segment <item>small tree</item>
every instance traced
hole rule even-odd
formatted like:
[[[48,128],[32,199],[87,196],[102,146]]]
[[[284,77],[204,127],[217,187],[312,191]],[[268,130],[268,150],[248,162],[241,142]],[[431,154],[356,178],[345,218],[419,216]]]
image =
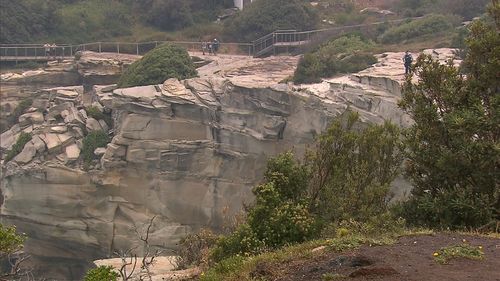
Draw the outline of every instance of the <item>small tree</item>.
[[[467,41],[467,53],[461,71],[450,62],[444,66],[430,56],[422,55],[416,60],[415,74],[420,80],[416,83],[412,82],[413,77],[409,75],[403,88],[403,97],[400,107],[413,117],[415,124],[405,132],[405,140],[408,148],[405,155],[408,159],[405,172],[414,185],[413,196],[404,206],[404,214],[409,221],[416,224],[438,227],[454,228],[477,227],[499,219],[500,199],[500,82],[498,74],[500,67],[500,46],[499,21],[495,25],[477,21],[473,24]],[[498,1],[492,7],[492,13],[498,15],[500,8]]]
[[[28,277],[32,277],[30,269],[26,269],[22,264],[31,257],[23,253],[22,251],[26,237],[24,234],[17,234],[15,226],[6,227],[0,224],[0,265],[8,265],[7,271],[4,272],[0,272],[0,280],[19,280],[19,278]]]
[[[84,281],[117,281],[119,274],[115,272],[112,266],[99,266],[99,267],[89,270],[86,275],[84,279]]]
[[[327,222],[334,223],[352,219],[363,222],[387,211],[388,194],[390,185],[398,174],[402,159],[400,151],[399,130],[396,126],[387,122],[383,125],[364,125],[360,123],[358,113],[348,113],[346,118],[340,118],[332,123],[326,132],[319,137],[315,149],[311,150],[307,159],[307,163],[312,172],[313,177],[309,187],[311,210]]]

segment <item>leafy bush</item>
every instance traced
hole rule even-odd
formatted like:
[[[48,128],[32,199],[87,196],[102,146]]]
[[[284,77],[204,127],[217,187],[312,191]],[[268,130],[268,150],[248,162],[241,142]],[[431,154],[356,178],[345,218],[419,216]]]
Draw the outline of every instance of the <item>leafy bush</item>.
[[[91,131],[88,135],[84,137],[83,142],[82,150],[81,152],[83,156],[84,163],[86,166],[90,165],[91,161],[98,158],[94,153],[95,149],[101,147],[105,147],[110,141],[109,136],[105,132],[101,131]]]
[[[156,48],[148,53],[140,60],[135,62],[130,66],[126,70],[122,75],[118,83],[118,87],[129,87],[145,85],[158,84],[163,83],[166,79],[171,78],[185,79],[193,77],[197,74],[193,63],[189,55],[186,50],[180,47],[169,44],[165,44]]]
[[[377,60],[370,52],[374,45],[371,41],[366,41],[357,36],[344,36],[321,45],[315,52],[305,54],[300,60],[293,79],[295,83],[313,83],[320,82],[321,78],[330,77],[339,73],[347,73],[356,72],[364,69],[377,62]]]
[[[221,238],[213,255],[216,260],[220,260],[229,256],[237,254],[241,255],[258,253],[265,249],[273,249],[286,245],[306,241],[318,233],[314,217],[308,210],[306,196],[309,173],[305,166],[295,162],[292,153],[287,152],[269,160],[265,177],[265,182],[252,190],[256,197],[255,203],[248,210],[247,222],[239,227],[236,231],[226,237]]]
[[[400,106],[415,120],[414,125],[405,132],[406,153],[407,163],[405,171],[414,186],[411,199],[403,206],[405,218],[412,224],[451,229],[475,228],[500,219],[500,189],[499,167],[500,152],[498,144],[500,117],[500,96],[498,92],[500,85],[497,75],[500,68],[500,35],[497,31],[498,25],[477,22],[472,25],[467,42],[467,51],[462,70],[455,67],[451,64],[444,65],[424,54],[418,58],[415,65],[415,73],[419,78],[419,82],[413,83],[412,76],[407,77]],[[500,5],[496,5],[496,12],[500,11]]]
[[[414,39],[424,35],[429,35],[452,30],[453,26],[459,22],[458,18],[452,16],[436,15],[431,15],[423,18],[414,20],[389,29],[385,32],[379,37],[379,41],[383,43],[397,43],[402,42],[406,40]]]
[[[24,243],[26,239],[26,235],[17,234],[15,226],[11,226],[7,227],[1,224],[0,225],[0,257],[2,257],[16,252],[22,249]]]
[[[89,270],[86,274],[84,281],[117,281],[119,276],[119,274],[118,273],[114,271],[112,266],[99,266],[99,267]]]
[[[208,230],[203,230],[197,233],[188,235],[180,241],[179,248],[176,253],[178,257],[176,263],[177,269],[184,269],[188,268],[192,266],[198,266],[202,264],[207,264],[210,254],[209,250],[216,244],[218,237]]]
[[[400,148],[400,133],[397,127],[389,123],[382,125],[367,125],[365,129],[360,129],[359,115],[350,112],[345,120],[340,119],[333,122],[326,132],[319,137],[315,149],[309,153],[307,164],[313,172],[313,178],[309,186],[312,211],[320,216],[324,221],[337,223],[347,220],[368,221],[388,211],[389,186],[398,174],[402,159]]]
[[[347,221],[357,227],[356,233],[371,234],[384,231],[399,232],[403,223],[389,213],[388,205],[389,185],[398,174],[402,159],[400,151],[399,132],[397,127],[388,123],[381,125],[361,125],[357,114],[349,113],[347,118],[340,118],[331,124],[327,132],[320,136],[315,147],[309,151],[304,164],[296,162],[292,153],[287,152],[269,160],[264,176],[265,182],[252,190],[256,198],[254,204],[249,207],[246,222],[238,227],[233,233],[220,239],[211,256],[216,262],[235,255],[252,255],[266,250],[280,248],[286,245],[303,242],[319,235],[321,231],[327,227],[337,230]],[[365,223],[353,223],[358,220]]]
[[[5,162],[7,162],[11,160],[22,151],[24,147],[32,138],[31,134],[23,132],[21,132],[15,143],[7,154],[5,158]]]
[[[280,29],[311,30],[317,26],[317,15],[308,2],[303,0],[255,0],[247,7],[235,17],[226,21],[224,27],[224,34],[228,39],[243,42],[249,42],[257,39],[260,37]]]

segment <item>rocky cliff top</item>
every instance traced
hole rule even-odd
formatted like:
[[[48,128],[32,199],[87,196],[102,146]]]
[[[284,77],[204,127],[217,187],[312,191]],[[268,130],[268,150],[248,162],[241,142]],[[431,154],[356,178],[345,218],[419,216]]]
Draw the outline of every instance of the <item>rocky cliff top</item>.
[[[3,221],[15,225],[30,236],[26,248],[38,262],[53,270],[50,276],[73,276],[77,279],[90,260],[111,256],[115,252],[141,243],[132,229],[140,226],[153,216],[157,217],[151,232],[151,244],[167,251],[173,249],[180,238],[190,232],[203,227],[221,228],[225,218],[240,211],[244,202],[251,200],[251,188],[261,180],[267,158],[290,148],[301,154],[328,125],[331,121],[349,109],[359,112],[363,122],[378,123],[390,120],[404,127],[411,121],[397,106],[403,72],[402,53],[381,54],[378,64],[362,72],[332,78],[313,85],[295,85],[279,82],[293,73],[297,58],[280,57],[261,59],[226,56],[209,57],[211,63],[199,69],[200,77],[181,81],[172,78],[162,84],[119,89],[112,85],[50,87],[33,91],[30,95],[34,101],[0,137],[2,168],[1,188],[3,201],[0,211]],[[88,63],[83,73],[84,81],[106,79],[105,73],[116,75],[115,68],[107,68],[117,64],[96,59],[96,71]],[[84,151],[84,141],[94,131],[102,131],[110,137],[110,142],[92,151]],[[32,137],[11,161],[5,162],[6,153],[16,142],[23,131]],[[394,182],[394,192],[403,194],[408,186],[403,182]],[[450,50],[431,50],[435,55],[445,58],[450,54]],[[60,262],[62,257],[68,263],[66,268],[49,266]],[[95,159],[86,164],[82,153]]]

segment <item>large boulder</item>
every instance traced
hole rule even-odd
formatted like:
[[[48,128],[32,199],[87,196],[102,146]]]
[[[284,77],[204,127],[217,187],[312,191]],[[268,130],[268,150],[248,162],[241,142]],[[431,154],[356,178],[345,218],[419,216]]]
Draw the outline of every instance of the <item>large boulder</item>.
[[[31,162],[36,154],[37,150],[35,146],[31,140],[30,142],[29,142],[25,145],[23,149],[14,159],[14,161],[24,164]]]

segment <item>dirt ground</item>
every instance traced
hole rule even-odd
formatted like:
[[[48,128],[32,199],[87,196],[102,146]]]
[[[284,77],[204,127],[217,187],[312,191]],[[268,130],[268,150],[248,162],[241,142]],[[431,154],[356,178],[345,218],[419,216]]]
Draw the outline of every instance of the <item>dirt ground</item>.
[[[274,273],[278,270],[280,278],[275,280],[289,281],[336,280],[356,281],[367,280],[407,281],[500,281],[500,239],[461,235],[457,234],[435,234],[437,235],[414,236],[402,237],[393,245],[371,247],[364,246],[355,251],[340,254],[336,253],[324,253],[312,259],[304,260],[282,265],[278,268],[273,269]],[[451,260],[449,264],[442,265],[434,261],[433,253],[443,247],[462,243],[462,239],[475,246],[482,246],[485,254],[485,260],[477,260],[459,259]],[[328,273],[341,275],[347,277],[339,279],[329,279],[322,277]]]

